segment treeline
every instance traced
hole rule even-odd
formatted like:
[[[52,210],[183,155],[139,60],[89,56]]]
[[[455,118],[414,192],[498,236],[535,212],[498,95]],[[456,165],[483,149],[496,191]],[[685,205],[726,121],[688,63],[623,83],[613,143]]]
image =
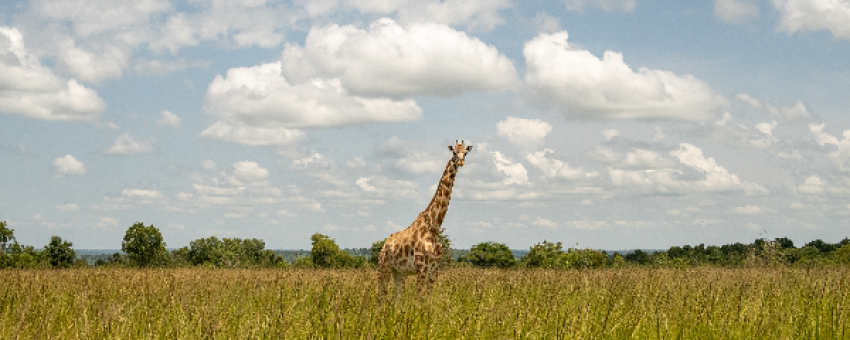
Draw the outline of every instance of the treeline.
[[[591,249],[563,249],[563,244],[544,241],[533,246],[527,251],[513,251],[504,244],[493,242],[480,243],[467,250],[451,249],[449,239],[443,234],[440,239],[446,245],[443,260],[445,266],[465,266],[507,268],[542,268],[567,269],[614,268],[645,266],[662,268],[669,267],[708,266],[736,267],[745,266],[804,266],[838,264],[850,264],[850,239],[846,238],[835,244],[828,243],[818,239],[798,248],[788,238],[778,238],[773,240],[757,239],[751,244],[738,243],[720,246],[673,246],[666,251],[646,252],[639,250],[623,254]],[[374,242],[370,248],[341,249],[331,237],[317,233],[311,236],[311,250],[301,255],[297,252],[286,257],[265,248],[265,242],[259,239],[219,238],[214,236],[191,241],[190,245],[168,251],[158,228],[138,222],[127,230],[122,242],[122,252],[97,260],[94,266],[139,267],[273,268],[367,268],[376,266],[385,240]],[[65,268],[90,266],[87,261],[77,258],[71,243],[56,236],[51,237],[49,244],[40,249],[19,244],[5,222],[0,222],[0,268]]]

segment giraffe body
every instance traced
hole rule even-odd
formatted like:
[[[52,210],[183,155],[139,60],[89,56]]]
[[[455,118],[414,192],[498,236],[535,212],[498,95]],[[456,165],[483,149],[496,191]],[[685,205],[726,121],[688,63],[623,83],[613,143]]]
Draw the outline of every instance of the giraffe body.
[[[443,247],[440,241],[440,229],[448,207],[455,178],[459,167],[463,166],[466,153],[470,151],[473,147],[456,143],[454,147],[449,146],[449,150],[453,151],[453,157],[448,163],[435,193],[427,208],[422,212],[409,227],[391,235],[386,240],[379,257],[378,274],[379,297],[385,296],[390,277],[395,281],[395,301],[399,301],[402,291],[405,277],[416,274],[420,300],[431,288],[437,278],[443,253]]]

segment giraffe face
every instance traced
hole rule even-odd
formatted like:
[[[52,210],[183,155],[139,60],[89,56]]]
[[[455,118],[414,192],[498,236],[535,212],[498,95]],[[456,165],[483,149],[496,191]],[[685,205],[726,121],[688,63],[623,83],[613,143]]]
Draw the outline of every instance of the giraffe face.
[[[465,146],[464,142],[459,143],[458,144],[456,140],[455,146],[448,146],[448,149],[454,153],[453,161],[455,161],[458,166],[463,166],[465,162],[465,157],[467,153],[471,151],[472,146]]]

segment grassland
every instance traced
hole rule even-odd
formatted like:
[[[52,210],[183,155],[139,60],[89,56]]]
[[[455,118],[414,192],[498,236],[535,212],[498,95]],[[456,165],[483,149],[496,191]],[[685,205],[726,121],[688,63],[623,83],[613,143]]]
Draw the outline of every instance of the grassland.
[[[443,273],[429,302],[417,304],[414,279],[410,278],[400,306],[376,305],[375,271],[368,270],[69,269],[65,270],[0,270],[0,339],[246,339],[250,338],[401,339],[737,339],[850,339],[850,267],[802,269],[792,268],[725,269],[704,267],[685,269],[514,270],[452,269]]]

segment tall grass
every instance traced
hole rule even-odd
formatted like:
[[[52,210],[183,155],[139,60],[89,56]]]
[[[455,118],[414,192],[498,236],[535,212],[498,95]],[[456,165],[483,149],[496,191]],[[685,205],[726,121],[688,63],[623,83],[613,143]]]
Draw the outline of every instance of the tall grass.
[[[376,304],[375,271],[360,270],[69,269],[65,270],[0,270],[0,339],[195,339],[204,338],[237,339],[252,338],[401,339],[682,339],[850,339],[850,267],[803,269],[775,268],[729,269],[703,268],[683,269],[516,270],[450,269],[439,278],[430,299],[419,305],[413,279],[409,279],[400,306]]]

